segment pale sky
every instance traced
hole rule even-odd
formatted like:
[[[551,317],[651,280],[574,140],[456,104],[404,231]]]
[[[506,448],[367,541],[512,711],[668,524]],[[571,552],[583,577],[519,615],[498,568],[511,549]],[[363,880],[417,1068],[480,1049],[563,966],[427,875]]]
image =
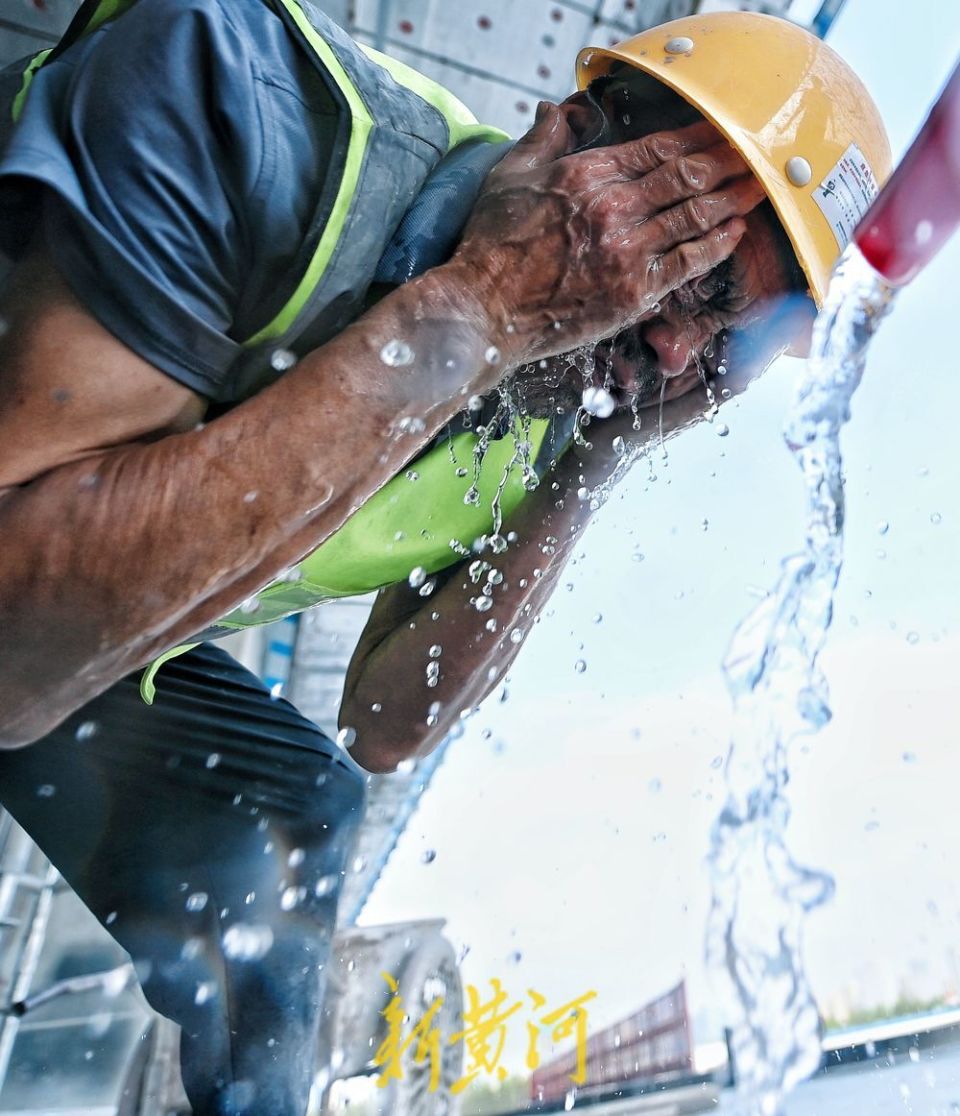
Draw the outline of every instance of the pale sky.
[[[732,433],[722,440],[706,425],[674,441],[652,484],[642,463],[591,527],[584,550],[513,669],[506,703],[491,699],[447,755],[362,916],[365,924],[444,915],[456,947],[470,947],[461,968],[465,979],[481,985],[496,976],[520,997],[533,985],[557,1004],[595,987],[592,1021],[609,1024],[687,975],[699,1042],[712,1038],[719,1020],[702,961],[708,831],[722,796],[722,772],[712,765],[728,748],[729,709],[718,665],[735,626],[776,578],[780,559],[802,545],[802,484],[778,434],[799,362],[784,361],[723,414]],[[791,846],[801,863],[829,870],[837,879],[837,899],[808,922],[808,959],[814,987],[827,1007],[845,989],[870,1002],[894,997],[902,980],[936,992],[954,972],[960,905],[955,864],[959,833],[956,676],[960,665],[960,601],[956,587],[960,540],[960,451],[955,427],[960,401],[952,328],[959,312],[960,239],[899,298],[877,341],[844,440],[848,501],[847,548],[834,625],[823,660],[831,685],[834,722],[793,759]],[[860,72],[886,118],[895,152],[902,152],[960,51],[960,6],[937,0],[849,0],[829,39]],[[517,1070],[524,1040],[519,1029],[510,1046]]]

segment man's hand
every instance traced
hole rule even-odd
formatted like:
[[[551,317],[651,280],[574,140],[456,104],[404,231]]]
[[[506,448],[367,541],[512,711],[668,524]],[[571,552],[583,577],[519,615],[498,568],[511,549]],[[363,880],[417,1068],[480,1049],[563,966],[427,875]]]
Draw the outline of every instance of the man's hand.
[[[577,141],[566,109],[544,103],[532,130],[489,176],[451,267],[465,269],[492,315],[499,343],[513,363],[558,353],[614,335],[649,312],[671,292],[708,273],[732,254],[746,229],[743,219],[765,196],[740,157],[706,122],[614,146],[572,153]]]

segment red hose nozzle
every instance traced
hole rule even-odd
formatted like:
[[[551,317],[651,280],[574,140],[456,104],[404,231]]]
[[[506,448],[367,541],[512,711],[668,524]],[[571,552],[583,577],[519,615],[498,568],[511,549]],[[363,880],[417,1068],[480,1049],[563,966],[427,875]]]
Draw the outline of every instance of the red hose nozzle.
[[[891,284],[898,286],[909,282],[927,265],[960,224],[960,67],[959,63],[916,139],[856,230],[854,240],[870,264]]]

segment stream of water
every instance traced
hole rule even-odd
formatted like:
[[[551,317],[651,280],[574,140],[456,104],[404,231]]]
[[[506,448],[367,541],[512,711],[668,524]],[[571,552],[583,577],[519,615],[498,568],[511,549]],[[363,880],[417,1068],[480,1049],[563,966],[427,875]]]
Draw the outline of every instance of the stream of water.
[[[797,864],[788,849],[790,747],[798,737],[818,731],[830,718],[827,683],[817,663],[831,621],[834,593],[842,564],[844,499],[839,438],[865,365],[868,344],[892,303],[893,293],[853,247],[842,256],[815,328],[812,351],[785,426],[784,437],[804,476],[806,492],[806,538],[804,550],[785,559],[778,584],[736,629],[723,665],[733,704],[732,738],[725,768],[727,800],[713,827],[709,860],[713,892],[707,935],[707,960],[724,979],[733,1015],[733,1051],[740,1085],[737,1104],[741,1116],[781,1116],[784,1095],[818,1068],[821,1054],[819,1013],[802,964],[804,918],[833,895],[834,883],[828,873]]]

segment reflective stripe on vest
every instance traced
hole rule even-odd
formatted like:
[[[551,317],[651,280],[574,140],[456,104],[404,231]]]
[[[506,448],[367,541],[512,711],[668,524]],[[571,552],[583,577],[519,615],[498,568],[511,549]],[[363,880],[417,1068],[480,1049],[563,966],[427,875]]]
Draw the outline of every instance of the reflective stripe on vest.
[[[277,377],[269,359],[277,349],[313,349],[338,333],[362,311],[368,287],[391,234],[442,156],[461,144],[480,141],[497,142],[510,138],[497,129],[480,125],[456,97],[434,81],[370,48],[361,48],[308,0],[265,0],[308,51],[348,119],[339,181],[312,259],[290,299],[273,320],[245,342],[238,377],[248,394]],[[472,481],[476,434],[464,432],[426,452],[413,466],[417,481],[402,473],[382,488],[331,537],[299,564],[294,575],[266,586],[256,597],[257,608],[232,611],[217,627],[237,630],[269,622],[334,598],[365,593],[406,579],[416,566],[433,574],[461,560],[460,551],[493,530],[493,498],[500,489],[502,516],[507,517],[525,497],[514,434],[490,443],[479,476],[479,505],[463,503]],[[136,0],[86,0],[60,45],[32,60],[12,110],[18,117],[34,74],[71,44],[131,8]],[[548,444],[548,422],[534,421],[528,433],[531,458],[555,456],[565,447]],[[159,659],[144,678],[144,694],[150,695]]]

